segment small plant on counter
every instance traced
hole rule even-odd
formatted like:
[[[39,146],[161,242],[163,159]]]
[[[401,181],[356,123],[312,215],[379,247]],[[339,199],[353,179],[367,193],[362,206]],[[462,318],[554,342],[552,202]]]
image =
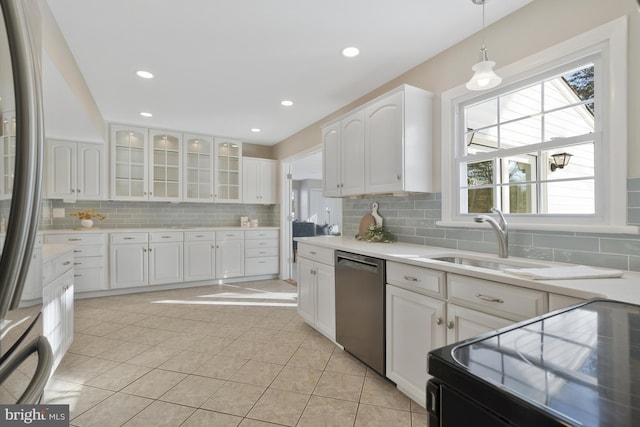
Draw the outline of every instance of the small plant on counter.
[[[96,213],[94,208],[93,208],[82,211],[80,211],[72,212],[68,215],[72,217],[77,217],[81,220],[90,220],[97,219],[101,221],[102,221],[107,218],[106,216],[99,213]]]
[[[393,236],[383,228],[383,226],[379,224],[374,224],[369,227],[365,240],[372,242],[380,242],[389,243],[393,241]]]

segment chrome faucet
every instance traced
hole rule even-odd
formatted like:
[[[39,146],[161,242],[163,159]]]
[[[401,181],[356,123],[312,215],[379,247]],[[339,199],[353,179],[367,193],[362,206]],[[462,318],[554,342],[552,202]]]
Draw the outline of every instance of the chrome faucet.
[[[493,218],[487,215],[479,215],[473,218],[476,223],[488,222],[496,233],[498,240],[498,253],[499,257],[504,258],[508,258],[508,232],[507,223],[503,214],[500,210],[496,208],[491,208],[493,212],[498,214],[500,221],[499,223]]]

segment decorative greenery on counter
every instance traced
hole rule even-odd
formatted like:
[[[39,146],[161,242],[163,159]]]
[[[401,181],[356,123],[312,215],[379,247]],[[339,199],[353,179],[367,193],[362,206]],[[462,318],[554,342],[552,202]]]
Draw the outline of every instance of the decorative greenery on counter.
[[[383,226],[379,224],[374,224],[369,227],[365,240],[372,242],[379,242],[388,243],[393,242],[393,236],[389,232],[385,230]]]
[[[68,215],[72,217],[77,217],[81,220],[90,220],[97,219],[101,221],[107,218],[106,216],[99,213],[96,213],[94,208],[92,208],[87,210],[81,211],[72,212]]]

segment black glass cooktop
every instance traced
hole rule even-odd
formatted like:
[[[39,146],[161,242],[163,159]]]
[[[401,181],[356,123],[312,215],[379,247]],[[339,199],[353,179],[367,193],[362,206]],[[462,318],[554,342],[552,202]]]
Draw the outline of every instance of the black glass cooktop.
[[[540,318],[533,322],[475,342],[453,347],[450,354],[455,361],[471,374],[564,420],[575,426],[640,426],[640,306],[610,301],[597,300],[557,314]]]

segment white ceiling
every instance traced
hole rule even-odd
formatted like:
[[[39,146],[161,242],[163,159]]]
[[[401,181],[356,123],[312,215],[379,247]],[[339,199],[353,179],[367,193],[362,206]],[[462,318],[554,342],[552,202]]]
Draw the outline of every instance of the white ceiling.
[[[239,138],[247,142],[272,145],[299,131],[481,29],[482,9],[468,0],[178,0],[47,0],[49,5],[105,120]],[[487,25],[516,10],[532,0],[489,0],[486,7]],[[341,49],[352,45],[359,47],[362,55],[349,59],[340,56]],[[59,98],[45,100],[49,110],[64,100],[63,89],[49,89],[49,94],[59,92]],[[157,76],[152,80],[143,80],[134,75],[137,69],[149,70]],[[61,76],[44,76],[44,85],[62,82]],[[78,133],[71,122],[61,124],[63,132]],[[296,103],[289,108],[279,105],[284,98]],[[138,115],[141,110],[154,113],[149,120]],[[255,127],[263,129],[261,133],[250,132]],[[81,139],[81,135],[74,135],[69,138]]]

